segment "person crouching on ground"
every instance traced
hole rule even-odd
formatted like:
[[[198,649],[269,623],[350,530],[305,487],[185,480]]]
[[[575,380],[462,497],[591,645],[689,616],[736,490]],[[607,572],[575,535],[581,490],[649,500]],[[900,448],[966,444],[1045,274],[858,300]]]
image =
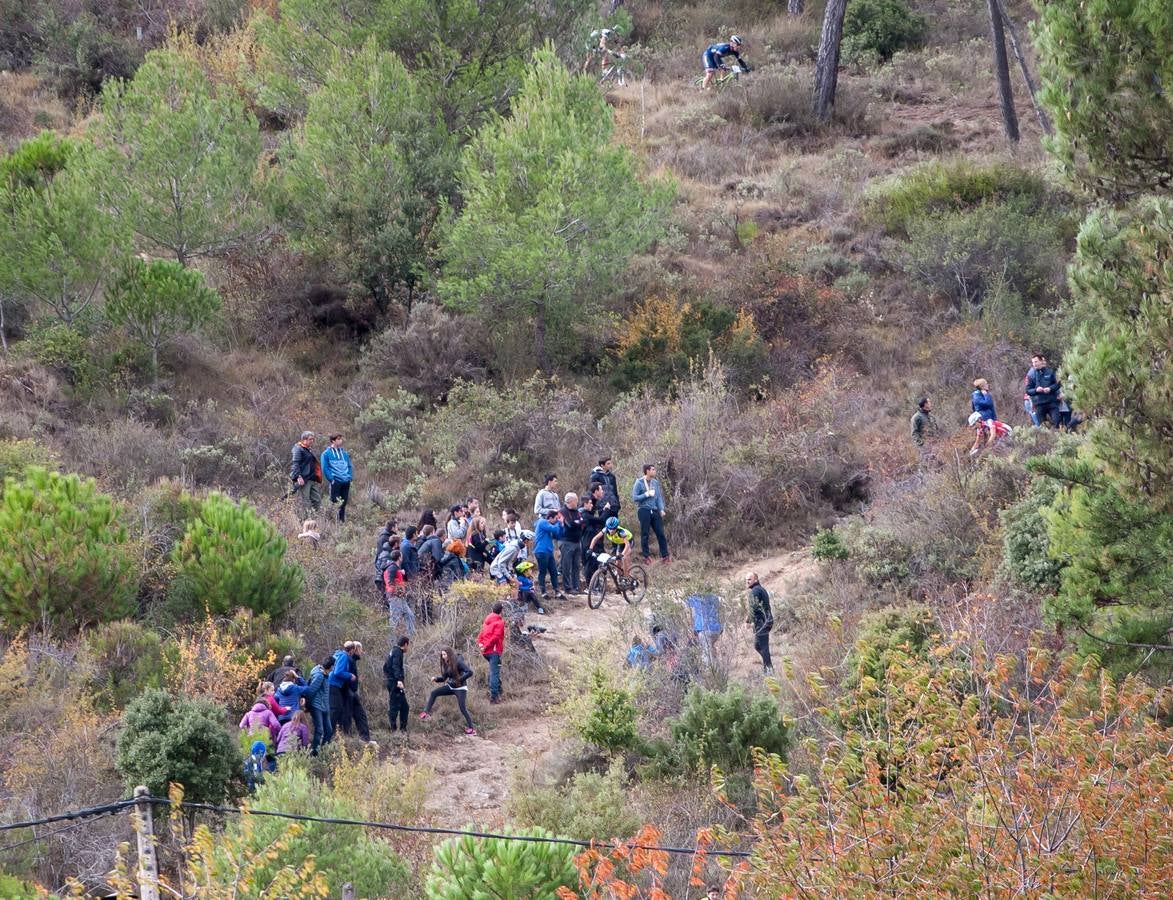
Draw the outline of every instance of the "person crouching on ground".
[[[420,720],[431,719],[431,710],[437,698],[443,696],[455,696],[461,713],[466,721],[465,735],[476,735],[476,730],[467,708],[468,680],[473,674],[471,669],[460,655],[452,649],[442,649],[439,654],[440,674],[434,677],[433,681],[440,685],[430,693],[424,712],[420,713]]]

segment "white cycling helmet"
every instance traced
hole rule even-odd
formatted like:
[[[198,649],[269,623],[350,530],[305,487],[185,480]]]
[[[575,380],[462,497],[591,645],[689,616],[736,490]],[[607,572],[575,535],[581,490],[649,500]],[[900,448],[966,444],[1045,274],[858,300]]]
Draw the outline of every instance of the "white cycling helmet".
[[[535,540],[536,536],[534,532],[530,530],[523,530],[520,534],[521,539],[524,541],[531,541]]]
[[[735,34],[730,37],[729,44],[736,45],[740,46],[744,43],[742,38],[739,35]]]
[[[971,427],[977,424],[982,418],[981,413],[974,411],[970,416],[968,420],[969,427]]]

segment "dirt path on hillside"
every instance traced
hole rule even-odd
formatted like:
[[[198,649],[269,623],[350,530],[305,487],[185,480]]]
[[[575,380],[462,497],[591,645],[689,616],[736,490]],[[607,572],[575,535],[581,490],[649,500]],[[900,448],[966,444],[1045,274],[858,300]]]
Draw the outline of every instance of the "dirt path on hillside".
[[[499,706],[489,707],[481,686],[470,690],[469,707],[481,733],[475,737],[464,737],[455,704],[450,701],[438,703],[432,723],[420,728],[413,708],[413,735],[407,749],[387,749],[412,764],[427,766],[435,772],[425,806],[434,821],[448,825],[470,821],[486,827],[503,823],[515,767],[528,773],[526,780],[563,776],[573,759],[562,752],[570,745],[560,733],[558,720],[546,710],[550,693],[544,684],[511,684],[507,649],[503,679],[506,698]],[[534,637],[535,645],[548,666],[553,680],[589,642],[606,638],[614,647],[614,661],[618,666],[627,652],[629,632],[647,608],[631,608],[609,597],[601,610],[589,610],[583,597],[572,597],[569,603],[546,618],[531,616],[531,621],[549,628],[546,634]],[[819,575],[817,565],[804,550],[762,559],[753,566],[779,609],[788,595],[805,590]],[[760,677],[760,660],[754,651],[749,627],[727,615],[721,644],[734,679],[748,683]],[[786,635],[775,633],[770,646],[776,659],[786,653]],[[749,567],[741,566],[726,572],[728,579],[739,579]]]

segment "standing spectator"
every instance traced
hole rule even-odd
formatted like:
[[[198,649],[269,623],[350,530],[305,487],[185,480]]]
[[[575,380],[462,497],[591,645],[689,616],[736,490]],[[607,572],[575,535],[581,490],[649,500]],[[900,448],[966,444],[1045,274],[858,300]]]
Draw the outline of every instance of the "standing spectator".
[[[446,533],[449,540],[459,540],[463,542],[467,539],[469,525],[465,507],[461,503],[451,507],[446,525]]]
[[[641,533],[641,550],[644,563],[650,562],[649,540],[651,532],[655,532],[658,543],[661,562],[669,562],[668,545],[662,522],[663,517],[666,513],[661,485],[656,477],[656,467],[646,463],[643,467],[643,476],[634,482],[632,492],[632,498],[637,504],[637,510]]]
[[[384,664],[383,669],[389,700],[389,717],[390,729],[393,733],[399,731],[406,735],[408,723],[409,707],[404,684],[405,678],[404,657],[410,643],[408,636],[400,636]]]
[[[533,571],[535,567],[533,562],[526,558],[517,563],[515,570],[517,589],[516,602],[523,607],[531,604],[539,615],[546,615],[546,610],[538,601],[534,591]]]
[[[535,517],[535,524],[545,518],[549,511],[559,512],[562,505],[557,492],[558,482],[556,474],[550,473],[545,476],[545,487],[536,493],[533,512]]]
[[[719,598],[712,594],[695,594],[688,596],[686,602],[693,614],[693,630],[700,648],[704,664],[711,667],[714,662],[714,644],[722,631],[719,610]]]
[[[277,701],[275,695],[275,688],[272,682],[261,682],[258,687],[258,698],[264,700],[275,717],[281,717],[289,710]]]
[[[417,529],[413,526],[409,526],[405,531],[399,547],[401,555],[400,565],[403,571],[405,579],[409,581],[419,574],[420,566],[418,550],[414,542]]]
[[[502,512],[502,519],[504,526],[506,540],[519,539],[523,530],[519,523],[519,518],[515,510],[511,508],[505,508]]]
[[[938,430],[937,422],[932,415],[932,405],[929,397],[922,397],[917,402],[918,410],[913,415],[910,422],[912,442],[918,447],[924,447],[926,438],[936,437]]]
[[[482,517],[483,515],[478,498],[470,497],[465,501],[466,513],[470,521],[478,517]]]
[[[1059,425],[1059,402],[1061,388],[1055,371],[1048,366],[1046,356],[1040,352],[1031,358],[1032,367],[1026,378],[1026,393],[1032,401],[1034,415],[1039,425],[1048,423],[1056,429]]]
[[[355,641],[353,645],[353,679],[348,696],[348,715],[353,721],[356,730],[361,740],[368,744],[372,744],[370,735],[368,718],[360,696],[358,676],[358,663],[363,654],[363,643]],[[349,733],[348,727],[343,733]]]
[[[564,505],[561,510],[561,523],[563,530],[563,536],[559,543],[559,563],[563,590],[567,593],[582,594],[581,571],[582,548],[581,544],[585,520],[584,512],[579,506],[578,496],[573,491],[565,494]]]
[[[769,594],[761,583],[756,572],[748,572],[745,577],[746,585],[749,592],[749,623],[754,629],[754,646],[762,661],[764,674],[768,675],[773,673],[769,644],[770,633],[774,625]]]
[[[343,447],[343,436],[337,432],[329,436],[329,445],[322,454],[321,465],[324,476],[329,485],[329,501],[333,504],[338,504],[338,522],[344,522],[353,474],[352,464],[348,453]]]
[[[357,683],[357,677],[354,672],[355,663],[354,656],[355,641],[346,641],[341,648],[334,652],[334,666],[328,677],[330,716],[333,728],[348,734],[351,721],[349,697],[352,686]]]
[[[293,714],[300,709],[303,697],[309,692],[309,688],[305,680],[291,670],[286,672],[280,685],[275,694],[277,701],[287,709],[286,713],[278,716],[278,720],[284,724],[289,721]]]
[[[604,489],[602,483],[596,483],[591,486],[590,495],[584,500],[583,513],[583,522],[581,546],[581,557],[583,561],[584,573],[583,586],[588,587],[598,564],[594,554],[589,552],[589,548],[596,535],[603,530],[607,517],[602,511]]]
[[[467,708],[468,680],[474,673],[461,656],[451,649],[442,649],[439,654],[440,674],[433,678],[434,682],[440,685],[431,692],[424,711],[420,713],[420,720],[431,719],[431,710],[436,699],[441,696],[455,696],[461,713],[466,721],[465,735],[475,735],[476,731]]]
[[[291,456],[290,478],[293,483],[292,492],[298,495],[304,508],[316,512],[320,507],[323,475],[321,466],[312,449],[315,439],[314,431],[305,431],[298,442],[293,445]]]
[[[991,422],[997,419],[994,401],[989,390],[988,382],[983,378],[978,378],[973,382],[974,390],[971,396],[971,404],[973,412],[978,413],[983,422]]]
[[[434,580],[438,577],[440,564],[444,554],[443,541],[432,525],[426,525],[421,528],[418,556],[421,572]]]
[[[267,746],[274,746],[280,731],[281,724],[263,697],[258,697],[251,709],[245,713],[239,723],[239,728],[265,742]]]
[[[430,525],[434,530],[437,526],[437,521],[434,512],[431,508],[424,508],[417,523],[417,531],[421,532],[425,526]]]
[[[381,529],[376,539],[375,546],[375,556],[378,557],[384,545],[389,543],[393,549],[399,546],[398,528],[396,520],[390,518]]]
[[[282,664],[275,668],[271,676],[270,681],[274,684],[279,685],[283,680],[286,673],[291,671],[300,676],[300,672],[297,669],[294,663],[294,657],[291,655],[287,655],[282,659]]]
[[[487,533],[487,522],[483,516],[478,515],[473,517],[470,523],[467,544],[467,561],[472,569],[479,572],[486,566],[492,555],[489,546],[489,539]]]
[[[331,741],[333,734],[333,727],[330,716],[330,697],[328,677],[336,663],[332,655],[326,657],[310,671],[309,690],[306,697],[314,728],[311,755],[316,755],[320,746]]]
[[[505,635],[505,624],[502,614],[504,608],[502,602],[495,602],[490,613],[486,616],[477,639],[478,645],[489,666],[489,678],[490,704],[496,704],[500,701],[501,689],[500,669]]]
[[[591,472],[589,478],[589,484],[592,488],[596,484],[602,485],[604,494],[602,506],[595,509],[601,513],[604,520],[610,517],[618,517],[621,505],[619,497],[616,477],[613,473],[613,460],[611,456],[599,458],[599,463]]]
[[[299,709],[294,712],[288,721],[282,727],[278,736],[276,746],[276,755],[280,756],[288,752],[304,749],[310,745],[309,731],[305,721],[305,714]]]
[[[384,595],[389,611],[389,626],[392,635],[397,634],[402,629],[408,637],[414,636],[416,629],[416,616],[404,593],[404,586],[405,582],[402,578],[403,574],[401,570],[397,573],[401,580],[393,582],[387,580],[384,586]],[[383,575],[386,581],[389,571]],[[399,552],[395,550],[394,556],[398,556]]]
[[[253,794],[257,785],[264,783],[264,773],[266,769],[266,763],[267,747],[264,741],[257,740],[252,744],[249,755],[243,763],[243,774],[247,789],[249,794]]]
[[[538,587],[544,602],[550,598],[546,590],[546,579],[548,575],[554,593],[557,599],[566,600],[565,594],[559,589],[558,571],[555,563],[554,542],[562,540],[565,531],[558,520],[560,515],[559,510],[547,510],[544,519],[540,519],[535,525],[536,537],[534,547],[534,556],[538,566]]]

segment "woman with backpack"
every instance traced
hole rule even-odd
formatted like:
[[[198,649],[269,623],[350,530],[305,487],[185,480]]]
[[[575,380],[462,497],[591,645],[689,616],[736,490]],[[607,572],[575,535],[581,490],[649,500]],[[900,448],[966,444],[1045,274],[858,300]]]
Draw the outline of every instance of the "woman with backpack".
[[[465,735],[476,736],[476,730],[467,708],[468,680],[474,674],[463,658],[452,649],[445,648],[439,652],[440,674],[434,677],[433,681],[439,685],[430,694],[424,711],[420,713],[420,720],[431,719],[431,710],[437,698],[443,696],[455,696],[461,713],[466,721]]]

